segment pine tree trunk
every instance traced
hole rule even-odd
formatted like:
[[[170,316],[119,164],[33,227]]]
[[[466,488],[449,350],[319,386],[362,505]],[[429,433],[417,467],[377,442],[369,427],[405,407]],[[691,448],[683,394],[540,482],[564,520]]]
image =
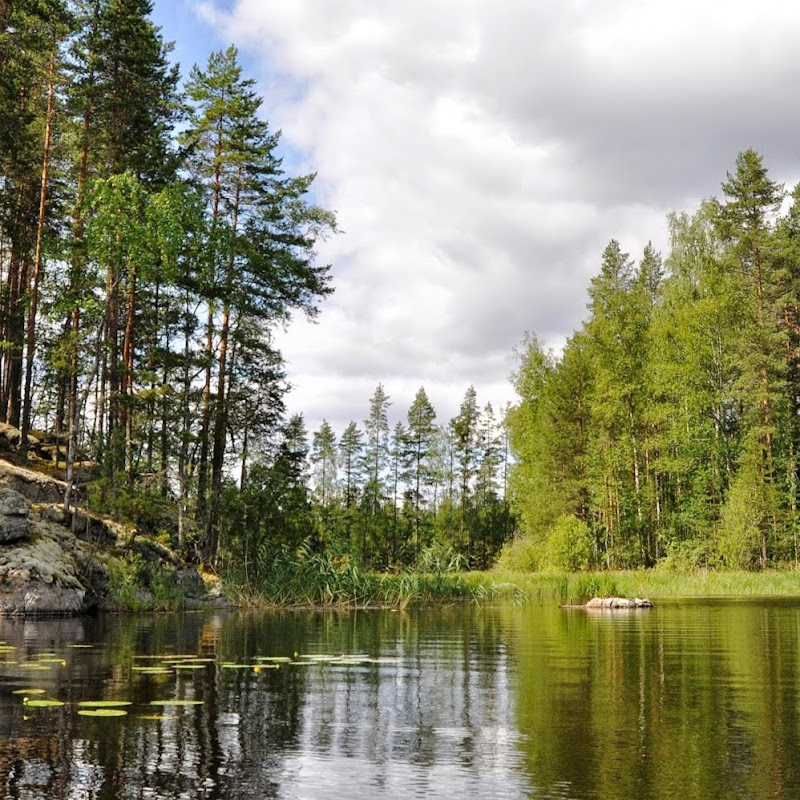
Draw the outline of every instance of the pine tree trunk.
[[[55,104],[55,69],[57,48],[54,36],[48,75],[48,93],[40,193],[39,212],[37,226],[33,280],[26,332],[26,355],[22,423],[22,436],[21,447],[23,452],[27,452],[32,407],[32,380],[35,345],[35,332],[42,264],[42,250],[45,222],[52,136],[52,127]]]

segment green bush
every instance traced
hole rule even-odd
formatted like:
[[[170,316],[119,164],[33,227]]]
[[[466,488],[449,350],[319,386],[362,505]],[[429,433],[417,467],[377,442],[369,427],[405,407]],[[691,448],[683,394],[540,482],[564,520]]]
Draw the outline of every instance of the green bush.
[[[417,560],[416,569],[420,571],[432,573],[465,571],[470,567],[467,557],[455,550],[452,546],[439,542],[435,542],[422,549]]]
[[[594,547],[593,539],[587,524],[573,515],[565,515],[560,518],[549,532],[545,543],[544,554],[544,565],[551,569],[573,572],[588,569],[591,564]]]
[[[760,553],[762,528],[765,524],[766,506],[765,488],[762,484],[755,470],[746,462],[732,483],[722,515],[722,520],[717,541],[718,551],[725,565],[730,568],[739,569],[752,569],[757,565]]]
[[[141,555],[137,553],[132,553],[124,558],[109,558],[108,565],[109,578],[107,587],[109,599],[115,607],[133,611],[147,610],[150,605],[143,597],[143,586],[146,581],[146,574],[147,566]]]
[[[714,566],[714,555],[711,543],[701,539],[679,540],[675,539],[668,542],[666,554],[660,558],[657,564],[657,569],[672,572],[685,573]]]
[[[499,572],[534,572],[539,571],[542,560],[542,547],[540,543],[527,536],[518,536],[506,543],[503,547],[494,569]]]

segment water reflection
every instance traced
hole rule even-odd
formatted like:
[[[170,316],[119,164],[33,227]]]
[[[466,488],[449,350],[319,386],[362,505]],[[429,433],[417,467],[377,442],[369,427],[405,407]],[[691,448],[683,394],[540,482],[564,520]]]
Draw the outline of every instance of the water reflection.
[[[694,603],[663,605],[647,613],[593,615],[539,607],[483,609],[473,607],[411,612],[200,614],[42,621],[0,620],[0,787],[3,800],[159,798],[404,798],[408,797],[475,798],[571,797],[576,798],[800,797],[800,752],[797,747],[800,655],[800,605],[793,603]],[[79,700],[130,699],[129,716],[109,719],[78,716]],[[67,705],[34,710],[12,691],[38,687]],[[151,701],[198,700],[198,705],[154,707]],[[347,660],[311,661],[305,655],[358,656]]]
[[[523,790],[514,743],[512,698],[501,621],[494,613],[450,612],[343,614],[317,613],[151,617],[108,617],[85,621],[0,622],[0,639],[11,647],[0,669],[0,785],[6,798],[123,798],[384,797],[411,796],[518,797]],[[131,715],[123,719],[85,719],[75,713],[78,700],[102,698],[131,699]],[[173,669],[167,676],[134,669],[143,655],[199,655],[208,659],[195,669]],[[27,685],[45,688],[48,696],[66,701],[64,708],[31,710],[11,691]],[[361,661],[304,663],[295,654],[365,654]],[[150,701],[173,697],[203,701],[201,705],[166,709],[154,715]],[[29,671],[43,653],[61,655],[66,663]],[[262,655],[293,658],[278,667],[258,660]],[[256,668],[227,669],[229,660]],[[92,642],[93,648],[69,648],[71,644]]]

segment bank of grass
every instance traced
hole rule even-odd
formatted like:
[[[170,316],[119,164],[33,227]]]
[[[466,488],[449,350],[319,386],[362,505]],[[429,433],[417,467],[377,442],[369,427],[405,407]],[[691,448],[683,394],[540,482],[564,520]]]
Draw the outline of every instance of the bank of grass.
[[[249,574],[229,574],[226,581],[228,598],[239,606],[324,607],[404,607],[412,603],[430,603],[485,600],[487,588],[485,582],[473,580],[469,574],[439,570],[427,572],[407,571],[396,573],[382,573],[366,570],[344,558],[338,558],[327,555],[303,552],[294,554],[280,553],[274,556],[268,568]]]
[[[702,570],[687,572],[654,569],[647,570],[564,573],[479,573],[467,576],[468,580],[483,581],[489,576],[491,585],[484,584],[484,595],[499,596],[509,591],[503,587],[514,587],[516,596],[546,604],[580,604],[595,596],[643,597],[654,601],[672,599],[740,597],[800,597],[800,571],[795,570],[754,572],[742,571],[718,571]]]
[[[483,603],[537,603],[542,605],[581,604],[596,596],[645,597],[651,600],[713,597],[800,597],[800,570],[755,572],[733,571],[698,571],[684,572],[669,570],[610,571],[566,573],[544,573],[417,571],[382,573],[365,570],[345,559],[337,559],[328,555],[308,554],[304,558],[276,557],[268,569],[255,576],[231,576],[227,583],[229,599],[240,606],[367,607],[403,607],[419,604],[437,604],[469,601]]]

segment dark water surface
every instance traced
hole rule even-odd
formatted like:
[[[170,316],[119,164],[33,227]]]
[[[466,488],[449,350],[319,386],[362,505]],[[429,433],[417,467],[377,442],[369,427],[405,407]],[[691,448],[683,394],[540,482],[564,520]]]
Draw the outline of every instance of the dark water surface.
[[[589,613],[536,606],[338,613],[186,614],[47,621],[0,621],[0,800],[72,799],[297,798],[311,799],[438,798],[800,798],[800,601],[667,602],[649,612]],[[81,700],[129,700],[125,716],[106,718],[81,715]],[[35,708],[15,689],[45,689],[28,699],[60,699],[64,706]],[[176,699],[202,701],[185,707],[151,703]]]

